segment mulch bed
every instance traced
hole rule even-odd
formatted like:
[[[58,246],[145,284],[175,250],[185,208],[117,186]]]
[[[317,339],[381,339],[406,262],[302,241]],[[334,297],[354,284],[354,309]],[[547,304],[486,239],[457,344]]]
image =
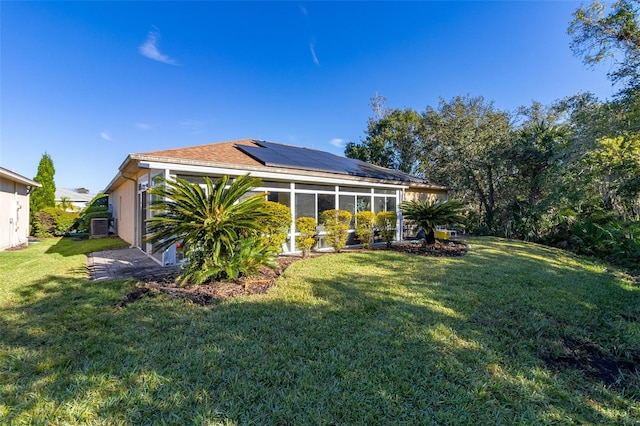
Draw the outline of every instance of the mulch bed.
[[[274,284],[275,280],[293,263],[302,259],[302,256],[279,256],[277,260],[279,267],[275,270],[264,267],[260,268],[258,276],[244,277],[238,280],[226,282],[216,282],[194,286],[181,286],[176,283],[177,272],[169,273],[163,278],[150,277],[137,283],[132,291],[128,293],[122,301],[118,302],[115,306],[121,308],[144,297],[154,297],[159,294],[165,294],[170,296],[187,300],[200,305],[208,305],[213,303],[217,300],[228,298],[266,293]],[[462,256],[468,251],[469,246],[463,243],[451,241],[437,242],[436,244],[424,246],[420,243],[410,243],[394,244],[390,250],[419,255],[434,256]],[[311,253],[308,257],[327,255],[326,253]],[[385,250],[386,246],[376,246],[372,250]]]

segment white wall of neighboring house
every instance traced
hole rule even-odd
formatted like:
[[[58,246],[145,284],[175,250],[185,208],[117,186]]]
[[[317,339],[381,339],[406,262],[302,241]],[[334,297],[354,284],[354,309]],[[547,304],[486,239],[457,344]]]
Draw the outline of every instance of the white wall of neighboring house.
[[[29,193],[32,186],[38,184],[30,180],[0,167],[0,250],[20,246],[28,243],[29,223]]]

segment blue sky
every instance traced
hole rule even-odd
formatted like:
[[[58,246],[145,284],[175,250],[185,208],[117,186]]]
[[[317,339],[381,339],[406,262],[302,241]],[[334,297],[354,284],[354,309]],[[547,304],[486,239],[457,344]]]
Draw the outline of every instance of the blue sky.
[[[603,100],[616,92],[606,78],[609,63],[595,69],[586,69],[570,50],[566,28],[580,2],[454,2],[5,2],[0,2],[0,166],[33,178],[42,154],[48,151],[54,162],[58,187],[87,187],[94,193],[106,187],[127,154],[237,139],[253,138],[316,148],[342,155],[344,142],[360,140],[371,112],[368,100],[377,93],[386,97],[388,107],[411,107],[422,113],[427,105],[436,106],[440,97],[448,100],[457,95],[483,96],[498,108],[511,110],[535,100],[546,104],[569,95],[590,90]]]

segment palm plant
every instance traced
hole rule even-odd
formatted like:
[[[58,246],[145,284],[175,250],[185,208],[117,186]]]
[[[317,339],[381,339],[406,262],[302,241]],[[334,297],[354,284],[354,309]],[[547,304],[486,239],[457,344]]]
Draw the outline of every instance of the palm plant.
[[[220,177],[215,183],[205,177],[205,190],[199,185],[182,179],[170,180],[161,180],[159,185],[149,191],[155,198],[150,208],[157,213],[146,221],[148,230],[146,241],[152,243],[154,252],[162,251],[177,243],[183,244],[188,263],[181,273],[181,280],[183,284],[190,281],[199,284],[211,280],[234,279],[241,275],[254,273],[259,264],[273,267],[275,253],[262,246],[264,242],[259,238],[262,228],[262,222],[269,213],[266,207],[263,193],[246,196],[249,190],[261,184],[260,179],[244,175],[236,179],[229,185],[230,178],[226,176]],[[250,251],[256,256],[246,256]]]
[[[425,240],[425,244],[435,244],[435,228],[440,225],[454,225],[463,223],[464,219],[462,212],[464,205],[460,202],[455,200],[443,201],[437,201],[418,200],[403,202],[400,207],[405,218],[414,222],[424,230],[426,236]]]

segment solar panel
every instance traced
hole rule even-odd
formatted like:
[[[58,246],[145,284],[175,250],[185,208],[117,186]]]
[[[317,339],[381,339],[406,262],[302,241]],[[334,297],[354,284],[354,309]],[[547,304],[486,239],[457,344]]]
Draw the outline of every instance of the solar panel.
[[[238,149],[249,155],[266,166],[282,167],[306,170],[322,171],[377,179],[424,183],[427,181],[405,173],[370,164],[359,160],[343,157],[326,152],[308,148],[285,145],[269,142],[260,141],[255,143],[259,146],[236,145]]]

